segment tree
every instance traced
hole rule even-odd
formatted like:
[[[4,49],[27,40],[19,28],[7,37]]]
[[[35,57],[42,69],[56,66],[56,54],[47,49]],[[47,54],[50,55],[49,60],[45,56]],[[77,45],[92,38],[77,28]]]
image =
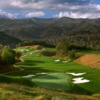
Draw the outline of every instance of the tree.
[[[15,53],[16,51],[15,56],[16,61],[20,61],[21,59],[20,58],[22,54],[21,52],[16,50]]]
[[[63,42],[58,42],[56,48],[56,55],[62,57],[64,57],[68,55],[68,51],[69,45],[65,42],[61,41]]]
[[[1,50],[0,52],[0,65],[1,63]]]
[[[76,57],[76,50],[72,50],[68,52],[68,55],[71,60],[74,60]]]
[[[6,46],[5,45],[1,53],[1,60],[2,64],[8,64],[8,65],[16,63],[15,62],[15,53],[10,47]]]

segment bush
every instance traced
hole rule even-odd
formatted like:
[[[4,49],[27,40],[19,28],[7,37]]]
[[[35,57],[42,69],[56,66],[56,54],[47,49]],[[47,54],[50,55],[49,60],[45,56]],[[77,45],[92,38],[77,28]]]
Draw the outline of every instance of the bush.
[[[5,45],[1,53],[1,63],[4,64],[11,65],[9,64],[14,64],[15,62],[15,53],[10,47],[6,46]]]
[[[55,56],[56,54],[56,52],[54,51],[44,51],[40,53],[44,56]]]
[[[56,48],[56,55],[60,57],[64,57],[68,55],[68,51],[69,45],[67,43],[63,42],[58,42]]]
[[[70,51],[69,51],[68,55],[71,60],[74,60],[76,57],[76,50],[72,50]]]

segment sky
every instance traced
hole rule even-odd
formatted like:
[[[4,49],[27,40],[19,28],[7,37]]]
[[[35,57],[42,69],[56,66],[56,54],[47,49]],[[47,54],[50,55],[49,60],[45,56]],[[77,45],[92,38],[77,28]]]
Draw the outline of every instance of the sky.
[[[100,0],[0,0],[0,18],[9,18],[14,19],[29,18],[33,17],[44,18],[58,18],[67,17],[79,19],[77,18],[83,18],[83,19],[87,18],[91,19],[100,18]]]

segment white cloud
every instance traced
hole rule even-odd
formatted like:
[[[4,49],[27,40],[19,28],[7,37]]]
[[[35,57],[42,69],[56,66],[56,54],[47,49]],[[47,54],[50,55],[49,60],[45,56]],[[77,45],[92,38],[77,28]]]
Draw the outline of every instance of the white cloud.
[[[40,17],[45,15],[45,13],[43,12],[29,12],[31,13],[27,13],[26,16],[27,17]]]
[[[0,18],[8,18],[13,19],[17,18],[17,14],[14,14],[8,13],[2,10],[0,10]]]
[[[100,4],[92,3],[94,2],[91,2],[95,0],[0,0],[0,9],[6,10],[5,9],[9,10],[9,13],[11,10],[15,11],[14,10],[19,13],[20,13],[21,10],[24,13],[26,13],[26,11],[31,12],[29,11],[34,11],[33,14],[31,13],[32,14],[27,14],[27,16],[38,17],[38,15],[39,14],[35,14],[34,16],[34,12],[37,10],[39,11],[46,10],[51,11],[49,10],[53,11],[57,11],[62,12],[62,11],[67,12],[60,15],[72,17],[73,16],[74,18],[78,18],[77,16],[81,17],[82,15],[82,18],[84,17],[95,18],[99,17],[100,9]],[[40,14],[39,16],[43,16],[43,14]],[[13,15],[10,13],[11,15],[9,15],[9,16]],[[80,15],[78,14],[82,14]],[[57,14],[56,16],[58,16]]]
[[[61,12],[58,14],[54,15],[54,17],[59,17],[60,18],[64,17],[77,18],[84,18],[82,19],[87,18],[93,19],[96,18],[100,18],[100,13],[95,13],[97,14],[90,12],[92,13],[88,13],[76,12]]]

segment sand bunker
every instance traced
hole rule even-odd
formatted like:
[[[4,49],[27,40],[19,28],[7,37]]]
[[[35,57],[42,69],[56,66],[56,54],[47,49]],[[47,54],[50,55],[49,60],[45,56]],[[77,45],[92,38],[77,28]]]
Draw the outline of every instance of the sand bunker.
[[[74,78],[72,79],[74,84],[78,84],[90,82],[90,80],[84,79],[83,78],[85,77],[81,77],[77,78]]]
[[[67,74],[75,76],[80,76],[86,74],[86,72],[82,73],[65,73]]]
[[[60,62],[60,60],[58,59],[56,60],[53,61],[55,62]]]
[[[64,63],[68,63],[70,61],[61,61]]]
[[[24,47],[31,48],[37,50],[42,50],[44,47],[40,45],[34,45],[30,46],[26,46]]]
[[[46,75],[48,73],[43,72],[41,73],[37,73],[37,75]]]
[[[86,54],[82,56],[75,61],[81,64],[89,66],[93,68],[97,68],[100,69],[100,54]]]
[[[23,78],[31,78],[37,75],[30,74],[30,75],[23,76]]]

